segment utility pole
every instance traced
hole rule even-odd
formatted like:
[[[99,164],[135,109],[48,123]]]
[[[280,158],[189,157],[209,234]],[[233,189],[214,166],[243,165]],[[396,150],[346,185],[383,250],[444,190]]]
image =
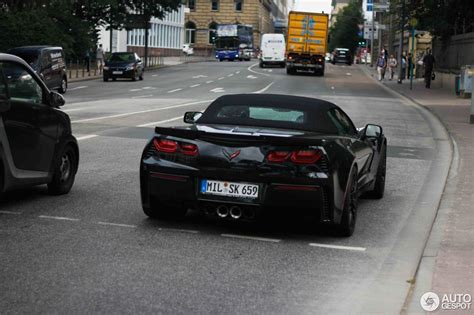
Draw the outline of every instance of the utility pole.
[[[401,83],[402,81],[402,63],[401,61],[403,53],[403,43],[404,35],[405,15],[405,0],[402,0],[401,12],[400,21],[400,34],[399,53],[399,58],[398,56],[399,62],[399,75],[398,82]]]
[[[381,31],[382,23],[382,12],[378,12],[379,16],[379,26],[377,30],[378,38],[378,53],[379,55],[382,50],[382,29]],[[388,60],[385,61],[388,62]]]
[[[374,38],[375,20],[375,14],[374,5],[372,5],[372,19],[371,36],[371,46],[370,44],[371,50],[371,67],[373,67],[374,63],[374,59],[377,58],[377,55],[374,55]]]

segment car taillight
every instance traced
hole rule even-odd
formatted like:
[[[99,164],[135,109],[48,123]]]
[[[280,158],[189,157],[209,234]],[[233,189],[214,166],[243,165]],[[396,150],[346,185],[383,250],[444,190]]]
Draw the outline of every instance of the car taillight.
[[[323,154],[320,150],[298,150],[293,152],[285,151],[272,151],[268,153],[267,158],[268,162],[276,163],[280,163],[288,161],[288,160],[295,164],[313,164],[319,161]]]
[[[178,147],[178,143],[175,141],[163,139],[154,139],[153,143],[155,147],[158,152],[170,153],[174,153],[177,152]]]
[[[193,144],[183,143],[180,145],[181,152],[185,155],[191,156],[195,156],[198,155],[198,149],[197,145]]]
[[[292,56],[288,56],[288,59],[291,60],[294,58]]]
[[[322,155],[321,151],[317,150],[300,150],[298,151],[294,151],[291,155],[291,161],[296,164],[313,164],[317,162],[321,157]]]
[[[278,163],[279,162],[283,162],[287,160],[290,154],[290,152],[286,151],[271,151],[267,156],[267,160],[270,162]]]

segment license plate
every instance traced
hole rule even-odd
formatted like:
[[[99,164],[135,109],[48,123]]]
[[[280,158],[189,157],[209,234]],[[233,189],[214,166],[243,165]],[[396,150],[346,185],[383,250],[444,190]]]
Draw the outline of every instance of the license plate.
[[[241,198],[249,198],[253,199],[258,198],[259,190],[259,186],[254,184],[250,184],[230,182],[222,181],[206,180],[202,180],[200,190],[202,194],[216,195],[223,196]]]
[[[124,73],[121,71],[114,71],[111,73],[118,75],[120,75]]]

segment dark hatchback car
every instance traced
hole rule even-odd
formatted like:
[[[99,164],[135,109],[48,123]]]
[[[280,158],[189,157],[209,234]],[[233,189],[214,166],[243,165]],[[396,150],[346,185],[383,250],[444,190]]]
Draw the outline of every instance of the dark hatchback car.
[[[106,83],[110,79],[114,80],[114,81],[118,78],[129,78],[134,81],[138,80],[143,80],[144,72],[144,67],[142,61],[136,53],[128,52],[115,52],[117,53],[112,53],[110,57],[105,61],[105,65],[103,69],[103,79]]]
[[[26,46],[10,49],[7,53],[18,56],[27,62],[37,73],[46,84],[49,89],[55,89],[62,94],[66,93],[68,81],[67,80],[67,73],[64,52],[61,47],[41,46]]]
[[[0,193],[20,187],[47,184],[50,194],[64,194],[69,192],[72,187],[78,167],[79,153],[77,142],[71,131],[71,123],[68,115],[58,109],[65,103],[64,99],[60,94],[50,91],[45,84],[35,72],[27,63],[18,57],[12,55],[0,53]]]
[[[345,48],[336,48],[333,53],[332,56],[332,64],[340,63],[344,63],[348,65],[351,65],[352,63],[352,55],[349,49]]]

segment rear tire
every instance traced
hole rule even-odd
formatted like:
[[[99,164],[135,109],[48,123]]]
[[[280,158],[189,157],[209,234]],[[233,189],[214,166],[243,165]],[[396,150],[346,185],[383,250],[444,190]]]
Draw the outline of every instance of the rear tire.
[[[159,220],[166,220],[181,219],[187,214],[187,209],[185,208],[168,207],[156,199],[150,197],[150,206],[148,207],[143,206],[143,210],[146,215],[151,218]]]
[[[260,61],[259,66],[260,68],[264,68],[264,63]]]
[[[144,80],[144,71],[142,71],[139,77],[139,80],[142,80],[140,81]]]
[[[67,82],[67,78],[65,77],[64,76],[61,80],[61,84],[58,90],[59,93],[61,94],[65,94],[67,90],[68,85]]]
[[[340,224],[337,227],[337,232],[338,236],[345,237],[349,237],[353,235],[355,228],[356,221],[357,217],[358,189],[357,184],[357,170],[355,170],[351,178],[351,184],[348,190],[345,201],[344,206],[343,212]]]
[[[55,160],[53,168],[53,176],[52,180],[48,185],[48,192],[53,195],[58,195],[67,194],[72,188],[77,170],[78,164],[78,158],[75,149],[71,145],[67,145],[58,155]]]

